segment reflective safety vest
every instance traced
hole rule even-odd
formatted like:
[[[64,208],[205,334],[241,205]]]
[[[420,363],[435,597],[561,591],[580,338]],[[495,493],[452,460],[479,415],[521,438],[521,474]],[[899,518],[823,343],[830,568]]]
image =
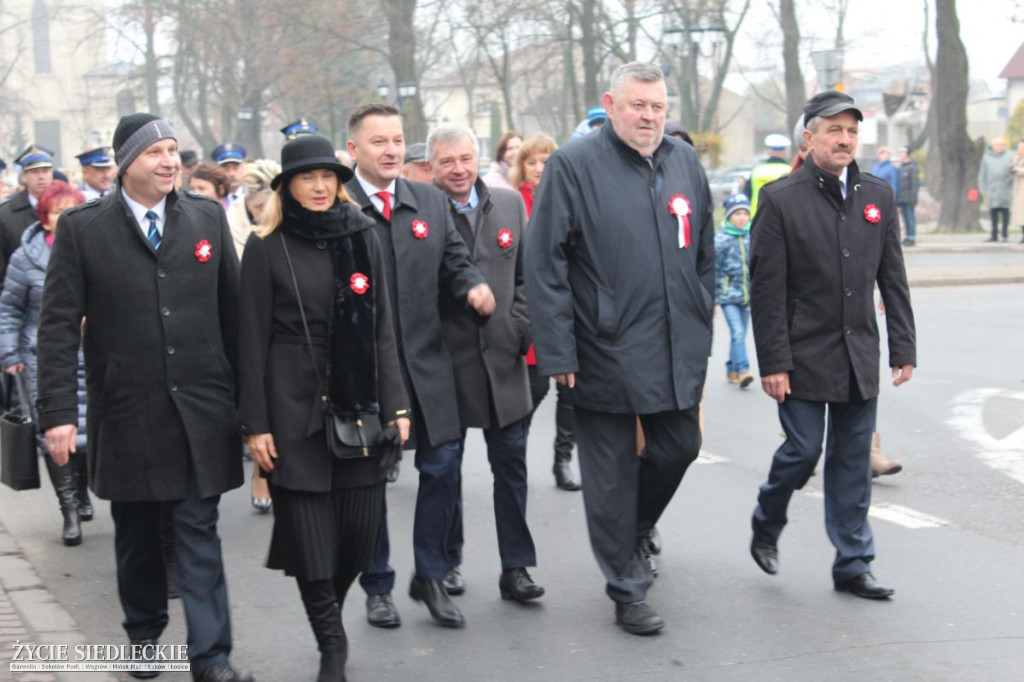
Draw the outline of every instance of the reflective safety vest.
[[[783,159],[772,159],[753,168],[751,172],[750,189],[750,195],[751,217],[756,211],[759,192],[762,186],[774,180],[787,175],[790,171],[790,164]]]

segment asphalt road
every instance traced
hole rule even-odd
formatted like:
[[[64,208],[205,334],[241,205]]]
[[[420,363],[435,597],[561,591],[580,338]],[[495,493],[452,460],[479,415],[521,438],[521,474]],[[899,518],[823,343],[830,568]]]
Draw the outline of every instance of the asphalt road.
[[[398,630],[380,631],[365,624],[362,592],[354,587],[343,614],[352,649],[347,672],[351,681],[672,680],[757,681],[850,680],[1020,680],[1024,664],[1024,367],[1024,297],[1019,285],[918,290],[914,294],[919,336],[919,367],[912,382],[897,389],[883,384],[878,423],[887,455],[903,459],[904,472],[875,483],[872,525],[876,538],[875,575],[897,591],[891,602],[871,602],[833,592],[830,577],[831,549],[824,532],[819,478],[795,496],[780,545],[782,569],[774,578],[760,572],[749,557],[749,515],[780,434],[774,404],[754,387],[744,391],[724,382],[727,332],[721,315],[716,317],[716,341],[709,371],[705,455],[690,471],[660,525],[665,544],[660,575],[648,598],[669,622],[662,634],[644,639],[626,634],[613,624],[613,608],[589,548],[580,494],[556,490],[550,473],[554,402],[550,396],[536,417],[530,451],[530,518],[541,565],[531,572],[549,593],[531,606],[502,601],[496,588],[499,569],[490,500],[490,477],[480,435],[471,433],[464,465],[467,544],[464,571],[469,589],[458,601],[469,623],[465,631],[442,630],[405,594],[411,569],[411,515],[416,479],[410,461],[389,493],[393,557],[400,578],[395,595],[404,623]],[[221,525],[233,615],[236,665],[252,668],[260,681],[312,680],[316,672],[316,648],[292,581],[262,567],[272,520],[249,509],[247,488],[223,497]],[[79,548],[65,548],[59,542],[59,516],[51,490],[0,493],[0,517],[49,587],[93,644],[123,642],[114,575],[111,522],[104,502]],[[180,604],[176,603],[163,643],[184,643]],[[179,673],[160,676],[167,681],[189,679]]]

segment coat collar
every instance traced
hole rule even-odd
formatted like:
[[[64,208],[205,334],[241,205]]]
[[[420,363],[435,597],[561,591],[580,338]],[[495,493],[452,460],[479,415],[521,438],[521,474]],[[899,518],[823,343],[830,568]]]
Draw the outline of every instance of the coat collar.
[[[610,120],[600,128],[598,134],[632,164],[640,166],[648,167],[647,161],[641,156],[639,152],[627,144],[614,130]],[[661,142],[652,155],[653,168],[657,169],[673,151],[673,144],[663,135]]]
[[[405,206],[415,213],[418,209],[416,198],[407,180],[399,176],[395,182],[395,195],[393,209],[395,210]],[[368,209],[374,216],[378,213],[356,178],[352,178],[346,185],[346,189],[351,197],[360,205],[365,213]]]
[[[818,186],[819,190],[840,207],[844,202],[838,176],[817,167],[813,160],[813,156],[809,154],[800,169]],[[860,187],[860,172],[856,161],[852,161],[847,168],[847,200],[851,200]]]

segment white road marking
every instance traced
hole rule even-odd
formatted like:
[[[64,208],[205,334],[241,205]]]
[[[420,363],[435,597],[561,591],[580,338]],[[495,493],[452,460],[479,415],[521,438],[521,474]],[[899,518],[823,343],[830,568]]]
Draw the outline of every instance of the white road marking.
[[[701,450],[696,461],[699,464],[715,464],[727,462],[728,458],[713,454],[705,450]]]
[[[869,516],[882,520],[900,525],[910,529],[935,528],[949,525],[948,521],[904,506],[886,503],[873,503],[869,510]],[[818,499],[825,499],[822,491],[804,491],[806,496]]]
[[[1000,397],[1024,402],[1024,393],[1002,389],[986,388],[963,392],[953,399],[953,415],[946,423],[958,432],[961,437],[975,445],[978,449],[974,454],[981,461],[990,467],[1024,484],[1024,425],[1002,438],[993,437],[984,426],[983,416],[986,401],[993,397]]]

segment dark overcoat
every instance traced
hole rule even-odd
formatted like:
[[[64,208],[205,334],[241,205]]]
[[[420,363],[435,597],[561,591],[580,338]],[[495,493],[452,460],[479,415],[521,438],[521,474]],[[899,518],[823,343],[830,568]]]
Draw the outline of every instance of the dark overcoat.
[[[14,251],[20,247],[22,235],[25,229],[38,219],[37,213],[30,203],[27,190],[23,189],[12,196],[8,200],[0,205],[0,287],[4,279],[6,268]]]
[[[41,429],[76,423],[76,359],[80,339],[85,349],[88,401],[88,461],[91,487],[101,498],[117,501],[156,501],[185,499],[189,494],[189,473],[191,468],[201,497],[215,496],[242,484],[241,446],[235,402],[235,377],[238,331],[238,263],[224,212],[217,202],[186,192],[167,195],[163,241],[158,251],[147,241],[119,191],[62,214],[47,270],[39,332],[39,421]],[[86,320],[83,340],[80,330],[83,316]]]
[[[441,290],[463,300],[473,287],[484,282],[455,226],[448,208],[449,201],[441,191],[430,185],[397,179],[391,222],[383,218],[363,191],[356,178],[346,184],[347,191],[360,205],[364,213],[374,219],[384,255],[400,362],[409,396],[415,407],[414,419],[422,419],[432,446],[459,439],[461,435],[454,374],[451,357],[444,338],[438,300]],[[422,239],[413,232],[413,221],[426,223],[426,232]],[[407,447],[414,446],[414,438],[410,438]]]
[[[706,176],[692,147],[666,135],[649,163],[620,139],[609,124],[599,131],[570,142],[548,158],[528,226],[525,267],[528,305],[538,370],[543,375],[576,372],[575,404],[594,411],[642,414],[688,409],[700,402],[710,350],[714,284],[713,207]],[[669,210],[670,200],[678,194],[689,202],[690,244],[680,249],[678,219]]]
[[[885,303],[890,366],[916,365],[915,325],[900,243],[899,221],[891,187],[885,181],[860,172],[855,162],[848,167],[847,196],[844,201],[837,176],[817,168],[810,155],[800,170],[764,187],[751,232],[751,308],[760,375],[788,372],[793,399],[828,402],[849,401],[851,369],[863,399],[875,397],[879,389],[879,336],[873,294],[876,281]]]
[[[292,490],[323,492],[331,490],[334,458],[327,448],[322,400],[323,389],[318,380],[326,381],[328,336],[334,281],[329,240],[298,237],[280,228],[263,239],[252,233],[245,247],[241,271],[240,320],[240,417],[244,433],[272,433],[278,456],[269,480],[275,485]],[[385,424],[407,414],[409,407],[398,364],[382,254],[370,220],[350,204],[342,204],[342,216],[348,227],[342,237],[367,241],[373,271],[364,273],[369,279],[367,293],[373,295],[376,346],[377,392],[381,421]],[[384,470],[373,476],[380,463],[374,460],[351,460],[342,487],[368,485],[385,476]],[[314,350],[311,356],[305,334],[298,300],[282,242],[283,233],[293,265]],[[342,281],[348,281],[352,273],[347,273]],[[357,363],[361,358],[346,358]]]
[[[504,427],[526,416],[532,408],[525,357],[530,345],[530,332],[523,275],[523,242],[526,226],[525,206],[520,194],[510,190],[488,187],[479,178],[476,183],[479,200],[476,210],[467,214],[457,213],[452,205],[453,219],[477,266],[494,293],[496,304],[495,312],[484,320],[466,307],[464,302],[443,293],[441,303],[445,337],[454,363],[460,418],[462,428]],[[491,407],[498,422],[492,424]]]

